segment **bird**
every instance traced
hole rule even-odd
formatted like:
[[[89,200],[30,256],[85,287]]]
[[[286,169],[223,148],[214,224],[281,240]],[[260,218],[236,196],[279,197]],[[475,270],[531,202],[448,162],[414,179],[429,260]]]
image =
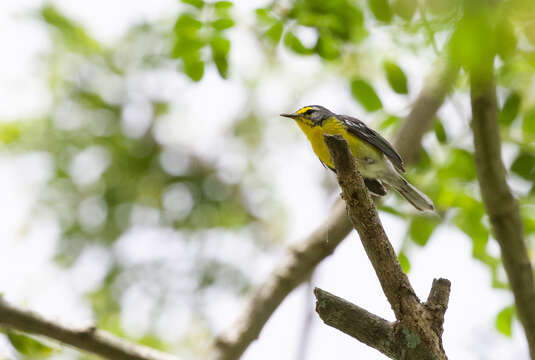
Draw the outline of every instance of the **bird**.
[[[405,171],[403,159],[390,143],[378,133],[357,118],[346,115],[335,114],[323,106],[317,105],[307,105],[292,113],[284,113],[279,115],[294,120],[309,140],[316,155],[324,166],[335,172],[336,170],[330,156],[328,148],[324,141],[324,135],[341,135],[348,144],[352,155],[356,158],[367,189],[376,196],[383,196],[387,193],[385,185],[392,187],[419,211],[434,211],[433,202],[422,192],[407,181],[403,175]]]

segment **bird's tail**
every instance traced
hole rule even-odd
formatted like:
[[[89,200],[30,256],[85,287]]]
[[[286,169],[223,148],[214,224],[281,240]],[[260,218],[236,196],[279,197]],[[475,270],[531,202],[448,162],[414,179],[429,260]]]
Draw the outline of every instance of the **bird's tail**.
[[[393,173],[386,181],[392,186],[409,202],[417,209],[421,211],[429,210],[430,211],[434,211],[434,206],[432,201],[423,193],[411,184],[399,174]]]

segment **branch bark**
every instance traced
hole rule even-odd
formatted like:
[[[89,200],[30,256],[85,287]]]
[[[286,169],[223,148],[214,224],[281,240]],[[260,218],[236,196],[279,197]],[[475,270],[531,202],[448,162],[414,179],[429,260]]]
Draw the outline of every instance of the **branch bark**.
[[[32,311],[24,310],[9,304],[0,298],[0,327],[3,327],[33,334],[40,335],[50,338],[79,349],[113,360],[178,360],[178,358],[169,354],[150,348],[126,341],[104,331],[98,330],[93,327],[85,329],[78,329],[67,327],[45,319]]]
[[[358,170],[357,162],[352,155],[346,142],[341,135],[325,135],[324,138],[337,172],[337,176],[350,220],[357,231],[382,287],[383,291],[389,302],[397,320],[397,324],[393,328],[396,346],[399,350],[394,358],[415,360],[426,359],[447,359],[442,347],[441,334],[437,333],[435,324],[436,318],[426,305],[420,302],[402,268],[381,224],[377,211],[361,175]],[[430,298],[441,303],[445,301],[442,294],[449,294],[449,291],[439,291],[440,286],[436,285],[431,293]],[[390,338],[377,338],[378,342],[390,341]],[[388,357],[393,354],[385,353]],[[449,281],[445,280],[449,286]]]
[[[389,357],[394,359],[399,357],[399,350],[395,345],[395,338],[393,328],[393,324],[382,318],[373,314],[362,308],[319,288],[315,288],[314,293],[317,300],[316,306],[316,310],[321,318],[326,324],[335,328],[378,350]]]
[[[342,198],[346,203],[346,208],[350,219],[361,239],[366,252],[371,261],[379,281],[397,319],[403,318],[405,309],[414,307],[419,301],[406,275],[403,271],[398,260],[395,252],[389,241],[383,228],[374,204],[362,177],[358,171],[355,160],[350,152],[346,142],[341,136],[324,135],[325,142],[330,152],[331,158],[336,168],[338,181],[342,190]]]
[[[239,359],[248,347],[259,335],[266,322],[290,292],[307,279],[317,265],[332,253],[353,228],[347,217],[343,201],[337,201],[326,221],[307,237],[297,244],[289,246],[282,260],[273,270],[266,280],[257,287],[251,295],[246,306],[235,322],[229,326],[228,330],[217,337],[214,343],[210,358],[214,360],[230,360]],[[412,110],[405,119],[393,142],[403,158],[409,163],[415,160],[420,149],[421,139],[425,133],[430,127],[437,111],[454,82],[457,76],[459,67],[449,61],[440,62],[435,70],[427,78],[426,84],[414,102]]]
[[[503,262],[515,300],[518,317],[524,328],[528,342],[531,358],[535,360],[535,287],[532,265],[529,258],[524,238],[523,225],[518,205],[506,181],[506,171],[501,156],[501,145],[498,126],[498,114],[494,81],[492,61],[488,61],[485,72],[471,73],[471,81],[472,127],[474,136],[475,154],[475,161],[482,197],[493,229],[494,235],[500,246]]]
[[[400,344],[400,339],[396,335],[396,329],[399,325],[392,323],[357,306],[343,299],[318,288],[314,290],[317,301],[316,306],[316,310],[320,317],[326,324],[335,328],[376,349],[387,356],[393,359],[398,359],[402,357],[403,351],[403,343]],[[436,328],[439,339],[442,334],[442,325],[449,297],[450,287],[450,282],[445,279],[434,279],[428,301],[425,305],[430,312],[435,315],[429,319],[434,330]]]

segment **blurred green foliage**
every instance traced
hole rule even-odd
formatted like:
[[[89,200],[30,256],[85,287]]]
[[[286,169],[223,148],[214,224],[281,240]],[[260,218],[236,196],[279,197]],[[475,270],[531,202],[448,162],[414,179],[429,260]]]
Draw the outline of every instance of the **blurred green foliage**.
[[[351,91],[353,96],[363,107],[363,108],[369,112],[380,110],[382,107],[382,103],[379,97],[372,86],[366,81],[360,78],[356,78],[351,83]]]
[[[170,115],[169,99],[145,90],[143,83],[131,94],[130,84],[135,75],[159,70],[175,59],[177,68],[194,81],[199,81],[211,60],[222,77],[227,78],[230,45],[225,32],[234,25],[231,2],[184,1],[189,7],[187,11],[178,15],[174,25],[167,30],[165,24],[141,24],[129,30],[116,49],[99,43],[79,24],[63,15],[54,7],[45,4],[39,14],[55,42],[46,59],[53,105],[45,117],[0,124],[0,140],[14,154],[38,151],[47,153],[52,161],[53,175],[41,197],[42,203],[55,211],[62,228],[61,240],[56,255],[57,263],[71,267],[87,248],[97,245],[109,249],[112,259],[101,287],[88,294],[100,327],[126,337],[119,320],[121,296],[133,286],[149,286],[148,293],[160,304],[172,298],[191,296],[191,292],[203,293],[216,286],[239,296],[248,289],[250,278],[238,265],[198,251],[191,254],[191,264],[176,273],[181,264],[157,262],[127,264],[113,253],[118,242],[133,229],[144,226],[178,230],[177,242],[197,242],[200,250],[207,231],[239,232],[254,230],[253,244],[265,250],[271,241],[262,229],[267,219],[259,218],[247,198],[241,182],[222,177],[220,160],[209,159],[184,146],[164,142],[158,137],[156,128]],[[36,340],[18,334],[9,334],[9,339],[17,351],[33,359],[46,355]],[[155,338],[151,330],[137,341],[164,349],[164,343],[145,340]],[[176,275],[189,280],[191,289],[174,289],[170,284],[177,282]],[[244,134],[237,134],[236,141],[249,135],[247,128]],[[191,310],[204,317],[202,307]],[[155,308],[155,318],[166,309]],[[129,123],[129,116],[143,123]]]
[[[207,47],[210,49],[211,59],[216,66],[219,73],[223,78],[227,78],[228,74],[228,54],[230,50],[230,42],[225,35],[225,30],[232,28],[235,25],[230,13],[233,3],[228,1],[206,2],[202,0],[182,0],[182,2],[191,5],[191,10],[179,15],[174,26],[173,37],[172,59],[173,58],[182,60],[182,71],[194,81],[198,81],[202,79],[204,72],[205,65],[208,60],[203,54],[203,50]]]
[[[7,331],[6,334],[9,341],[19,354],[26,359],[41,359],[49,357],[53,354],[53,349],[32,337],[30,337],[20,333],[12,331]]]
[[[399,94],[408,94],[408,88],[406,75],[403,71],[398,65],[393,62],[389,61],[384,61],[383,66],[387,80],[389,84],[394,91]]]
[[[133,26],[114,48],[99,43],[80,25],[48,4],[40,10],[40,20],[46,25],[54,44],[46,58],[53,102],[49,114],[41,118],[0,124],[0,140],[11,152],[45,151],[53,161],[53,175],[41,199],[57,213],[62,225],[62,240],[56,256],[59,263],[70,266],[88,246],[96,244],[110,249],[139,222],[156,218],[158,225],[185,235],[176,242],[201,242],[202,234],[214,230],[237,232],[254,229],[251,241],[262,250],[270,242],[262,240],[270,224],[247,199],[247,188],[240,180],[230,181],[221,175],[217,159],[207,159],[184,146],[172,146],[155,136],[157,127],[173,110],[169,99],[140,92],[133,95],[128,91],[132,74],[171,68],[195,82],[202,80],[208,67],[215,67],[223,79],[234,77],[229,55],[236,50],[229,39],[240,22],[231,1],[182,0],[182,10],[171,19]],[[377,27],[387,33],[399,52],[412,55],[438,53],[463,66],[454,90],[467,97],[467,73],[489,65],[484,58],[494,58],[500,108],[500,130],[509,158],[506,162],[515,195],[519,198],[528,245],[535,245],[535,106],[532,83],[535,71],[535,44],[534,1],[522,0],[495,3],[482,1],[400,0],[336,1],[296,0],[283,3],[275,1],[254,10],[254,23],[248,25],[257,36],[266,57],[276,57],[278,51],[322,59],[326,67],[346,79],[348,91],[386,137],[400,124],[401,114],[388,114],[381,81],[409,103],[410,69],[381,43],[367,42]],[[488,250],[493,235],[478,190],[468,119],[462,132],[453,131],[449,119],[439,114],[432,129],[425,135],[425,146],[416,164],[408,171],[408,178],[432,198],[440,216],[430,217],[413,214],[402,199],[381,205],[381,209],[407,221],[406,239],[398,257],[405,272],[410,271],[410,251],[424,251],[439,226],[454,226],[471,238],[473,257],[487,266],[492,276],[492,287],[508,289],[507,281],[500,276],[501,258]],[[120,295],[136,283],[161,304],[169,297],[189,291],[202,292],[216,286],[240,295],[250,287],[248,275],[235,264],[203,255],[199,250],[192,259],[193,267],[180,275],[192,280],[192,290],[172,289],[164,263],[125,264],[114,258],[100,287],[88,295],[101,326],[120,335]],[[246,155],[247,171],[255,173],[253,155],[264,139],[264,118],[253,110],[244,110],[235,120],[228,135],[251,151]],[[514,309],[510,306],[498,314],[495,327],[504,334],[510,335]],[[145,113],[145,126],[130,128],[124,118]],[[150,331],[141,339],[161,349],[166,347]],[[12,342],[17,349],[33,348],[28,339],[15,337]],[[181,340],[194,347],[199,338]],[[313,33],[312,39],[305,39],[303,32]],[[184,120],[174,113],[177,122]],[[262,190],[269,194],[268,184]]]
[[[501,310],[497,316],[495,324],[498,331],[508,337],[512,336],[511,328],[512,326],[512,322],[514,314],[514,306],[509,306]]]

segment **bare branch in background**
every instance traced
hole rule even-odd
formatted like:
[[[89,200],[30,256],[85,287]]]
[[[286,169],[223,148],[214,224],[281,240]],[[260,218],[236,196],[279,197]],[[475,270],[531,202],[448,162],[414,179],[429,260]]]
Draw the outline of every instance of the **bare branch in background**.
[[[352,227],[347,217],[343,201],[338,201],[334,206],[328,218],[311,234],[300,242],[288,247],[282,261],[273,270],[266,280],[255,289],[249,299],[243,311],[235,322],[229,326],[227,331],[218,336],[212,350],[211,358],[215,360],[226,360],[239,359],[248,347],[259,335],[266,322],[277,308],[290,292],[307,279],[317,265],[332,253],[335,249],[350,232]],[[404,121],[394,140],[394,144],[403,158],[409,163],[414,161],[420,149],[421,139],[426,130],[430,128],[436,112],[444,100],[445,96],[457,77],[458,67],[448,62],[444,62],[429,76],[424,87],[414,102],[412,110]]]
[[[528,342],[531,358],[535,360],[535,287],[532,268],[524,238],[523,224],[519,211],[519,206],[508,185],[506,179],[507,174],[501,156],[501,145],[498,126],[498,113],[495,87],[493,77],[492,62],[489,62],[487,74],[471,75],[472,128],[474,135],[476,169],[483,200],[493,229],[494,235],[500,246],[503,262],[515,300],[518,317],[524,328]]]
[[[459,71],[459,66],[450,61],[440,59],[434,67],[436,69],[428,76],[424,79],[424,86],[414,103],[411,110],[400,127],[394,140],[394,145],[404,159],[406,163],[411,163],[416,161],[420,149],[419,145],[424,134],[431,126],[438,110],[443,103],[447,94],[451,89]]]
[[[378,215],[377,211],[361,175],[358,170],[357,162],[351,153],[347,144],[341,135],[324,135],[325,142],[329,149],[330,155],[336,169],[337,178],[342,191],[342,197],[345,201],[349,218],[357,231],[367,255],[373,266],[384,293],[388,300],[395,315],[397,322],[392,328],[393,336],[396,340],[393,345],[396,350],[396,359],[409,359],[413,360],[426,359],[447,359],[442,347],[441,334],[436,331],[436,317],[432,315],[427,305],[420,302],[400,264],[393,248],[387,237]],[[448,303],[443,294],[449,295],[449,281],[443,280],[448,288],[447,292],[440,290],[435,281],[430,298],[440,304]],[[375,339],[378,343],[392,341],[392,335],[382,339]],[[322,305],[318,303],[318,311],[321,317]],[[389,346],[389,352],[384,355],[392,356]],[[442,323],[437,327],[442,329]],[[336,327],[337,323],[330,325]]]
[[[45,319],[33,312],[21,309],[9,304],[0,298],[0,327],[8,328],[25,332],[32,334],[41,335],[68,345],[111,360],[180,360],[176,357],[157,350],[129,342],[114,336],[109,333],[94,328],[78,329],[67,327]]]

